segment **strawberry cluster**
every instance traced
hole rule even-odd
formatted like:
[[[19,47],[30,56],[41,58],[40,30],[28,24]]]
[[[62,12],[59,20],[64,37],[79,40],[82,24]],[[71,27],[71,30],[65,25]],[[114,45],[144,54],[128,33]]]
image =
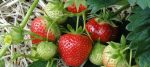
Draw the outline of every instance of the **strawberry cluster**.
[[[51,60],[51,64],[54,57],[55,58],[62,59],[68,67],[69,66],[78,67],[84,63],[88,58],[93,64],[98,65],[103,65],[107,67],[118,67],[123,66],[128,67],[128,63],[125,61],[126,55],[125,49],[126,47],[125,37],[123,35],[122,38],[121,43],[119,43],[113,42],[114,39],[118,37],[118,29],[116,25],[111,22],[108,18],[96,16],[88,20],[86,19],[88,10],[87,9],[88,7],[86,3],[86,0],[67,0],[61,1],[57,0],[59,1],[49,1],[45,8],[43,8],[44,16],[42,16],[35,18],[34,19],[31,23],[30,31],[30,35],[33,46],[35,46],[34,53],[34,57],[44,60],[48,61]],[[13,40],[17,43],[21,43],[23,39],[23,37],[22,33],[23,29],[22,28],[17,31],[13,31],[10,36],[14,36]],[[75,17],[77,18],[76,23],[76,28],[74,28],[70,25],[66,23],[66,21],[68,17]],[[83,25],[79,25],[79,22],[83,22]],[[18,35],[22,37],[17,37],[13,35]],[[84,21],[80,21],[81,18]],[[65,28],[65,34],[63,31]],[[104,18],[106,19],[108,20],[104,20]],[[101,13],[100,16],[102,15]]]

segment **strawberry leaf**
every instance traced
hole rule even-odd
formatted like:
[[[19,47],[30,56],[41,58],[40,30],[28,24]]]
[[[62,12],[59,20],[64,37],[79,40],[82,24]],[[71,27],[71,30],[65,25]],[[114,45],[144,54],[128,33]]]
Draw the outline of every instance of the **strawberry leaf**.
[[[150,0],[128,0],[128,2],[132,5],[138,4],[142,9],[146,9],[147,7],[150,8]]]
[[[129,23],[126,28],[127,28],[128,31],[132,31],[136,29],[138,27],[144,24],[149,23],[150,23],[150,22],[147,21],[150,21],[149,17],[150,13],[150,11],[149,13],[150,9],[148,9],[142,10],[141,8],[137,7],[133,9],[133,13],[135,13],[133,15],[129,17],[129,21],[133,23]]]
[[[47,61],[37,60],[39,61],[36,61],[29,65],[29,67],[46,67]]]
[[[150,15],[149,11],[150,13],[150,8],[144,9],[144,10],[139,7],[135,7],[135,9],[133,9],[133,13],[129,18],[130,23],[127,25],[127,30],[130,31],[130,32],[127,37],[128,38],[126,39],[131,41],[129,47],[134,50],[136,51],[133,53],[136,53],[135,58],[139,60],[138,62],[140,67],[150,67],[149,62],[150,62],[149,58],[150,60],[150,53],[149,55],[150,47]]]
[[[89,5],[89,8],[87,9],[92,10],[91,13],[95,13],[101,9],[105,7],[106,8],[110,6],[111,5],[118,4],[116,3],[121,4],[123,5],[128,3],[127,2],[126,0],[87,0],[87,4]]]

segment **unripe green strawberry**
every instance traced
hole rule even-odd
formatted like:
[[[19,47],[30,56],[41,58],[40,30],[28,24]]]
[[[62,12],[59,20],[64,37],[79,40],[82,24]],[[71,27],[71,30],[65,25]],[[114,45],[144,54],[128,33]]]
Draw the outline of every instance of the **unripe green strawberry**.
[[[22,42],[24,37],[22,29],[17,28],[13,28],[13,29],[10,33],[10,34],[12,38],[12,42],[16,44],[17,43],[18,43]]]
[[[62,3],[58,2],[49,2],[44,9],[46,14],[48,15],[50,19],[58,23],[62,23],[68,18],[64,16],[63,5]]]
[[[91,55],[90,53],[89,59],[93,64],[98,65],[102,65],[102,54],[105,47],[102,43],[101,45],[100,42],[97,42],[92,50]]]
[[[105,67],[129,67],[128,62],[127,64],[126,57],[125,59],[126,53],[125,55],[123,51],[122,53],[123,49],[122,51],[122,45],[121,47],[119,43],[111,42],[110,42],[108,46],[106,46],[103,52],[102,56],[102,60]]]
[[[57,51],[57,47],[54,43],[45,41],[43,42],[41,42],[37,47],[37,52],[40,58],[44,60],[48,60],[53,57],[55,56],[53,55],[55,55]]]

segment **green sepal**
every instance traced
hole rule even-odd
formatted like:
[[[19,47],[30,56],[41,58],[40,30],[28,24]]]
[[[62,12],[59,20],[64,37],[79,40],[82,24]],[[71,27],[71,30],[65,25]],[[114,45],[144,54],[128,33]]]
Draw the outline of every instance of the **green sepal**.
[[[80,5],[81,3],[83,6],[87,6],[87,4],[85,0],[75,0],[75,5],[78,12]]]
[[[77,33],[81,34],[83,31],[82,26],[81,26],[77,29],[76,33]]]
[[[114,59],[116,59],[120,57],[120,55],[116,53],[117,54],[113,54],[111,57]]]
[[[75,31],[72,27],[71,25],[67,24],[67,27],[70,32],[75,33]]]
[[[112,41],[107,43],[114,49],[118,49],[120,45],[120,44]]]
[[[64,6],[64,8],[65,8],[73,4],[74,2],[74,0],[67,0],[67,1]]]
[[[126,39],[124,35],[122,35],[121,38],[120,42],[122,46],[126,46]]]

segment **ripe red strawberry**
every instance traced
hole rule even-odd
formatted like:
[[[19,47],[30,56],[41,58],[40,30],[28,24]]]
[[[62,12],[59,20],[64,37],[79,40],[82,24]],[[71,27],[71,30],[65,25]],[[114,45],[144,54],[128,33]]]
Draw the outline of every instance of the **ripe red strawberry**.
[[[66,34],[61,36],[59,40],[59,46],[58,48],[60,55],[66,64],[66,65],[71,66],[80,66],[87,58],[92,48],[92,43],[88,36],[77,34],[73,34],[69,33],[71,34]]]
[[[48,36],[48,40],[53,41],[55,41],[58,36],[59,38],[60,32],[57,25],[56,24],[56,23],[51,24],[53,23],[47,19],[49,18],[43,17],[38,17],[34,19],[31,24],[31,31],[36,34],[42,37],[43,38],[47,38],[47,34]],[[42,41],[40,38],[35,38],[35,36],[31,35],[32,40],[33,38],[32,42],[33,44],[37,44]],[[49,30],[50,25],[51,27]]]
[[[87,9],[86,4],[85,6],[86,1],[84,0],[79,0],[77,1],[81,1],[76,3],[74,0],[70,1],[72,0],[65,0],[65,2],[69,2],[70,4],[67,6],[67,10],[70,12],[74,13],[78,13],[82,12]],[[79,5],[79,7],[77,7],[77,3],[81,3]],[[73,2],[74,3],[72,3],[72,2]],[[70,3],[70,2],[71,2],[71,3]]]
[[[89,33],[90,33],[93,40],[97,40],[100,39],[100,41],[104,43],[110,41],[112,36],[114,37],[111,39],[116,38],[113,36],[116,36],[115,30],[117,30],[113,28],[113,26],[106,22],[100,21],[102,22],[98,22],[96,19],[98,18],[93,18],[89,20],[86,24],[86,28]]]

